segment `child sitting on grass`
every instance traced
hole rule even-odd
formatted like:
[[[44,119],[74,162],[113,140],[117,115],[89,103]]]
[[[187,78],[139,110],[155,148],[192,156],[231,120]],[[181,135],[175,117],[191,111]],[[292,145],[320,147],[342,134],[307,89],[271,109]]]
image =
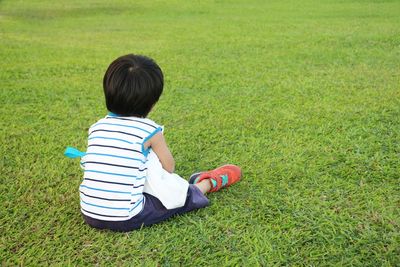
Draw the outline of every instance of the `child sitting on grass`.
[[[87,153],[83,153],[68,147],[65,155],[71,157],[82,156],[81,164],[84,170],[84,176],[80,188],[81,211],[86,223],[95,228],[119,231],[128,231],[160,222],[174,215],[180,214],[207,206],[209,202],[204,194],[217,191],[239,181],[241,174],[240,168],[234,165],[226,165],[211,171],[196,173],[191,176],[188,183],[173,173],[175,168],[175,161],[165,141],[162,127],[146,117],[157,102],[163,90],[163,74],[159,66],[151,59],[144,56],[129,54],[118,58],[111,63],[104,76],[103,83],[106,105],[110,113],[89,128]]]

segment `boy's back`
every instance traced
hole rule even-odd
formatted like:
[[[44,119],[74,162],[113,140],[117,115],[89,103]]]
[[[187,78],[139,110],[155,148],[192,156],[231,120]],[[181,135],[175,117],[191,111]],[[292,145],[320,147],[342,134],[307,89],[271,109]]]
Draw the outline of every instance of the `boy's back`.
[[[149,119],[128,117],[123,118],[109,115],[90,126],[87,152],[82,161],[84,169],[84,179],[80,187],[81,208],[83,214],[97,219],[117,221],[129,219],[141,211],[144,203],[143,193],[143,188],[146,178],[146,170],[145,163],[147,151],[143,149],[142,145],[149,137],[153,135],[161,129],[158,125]]]

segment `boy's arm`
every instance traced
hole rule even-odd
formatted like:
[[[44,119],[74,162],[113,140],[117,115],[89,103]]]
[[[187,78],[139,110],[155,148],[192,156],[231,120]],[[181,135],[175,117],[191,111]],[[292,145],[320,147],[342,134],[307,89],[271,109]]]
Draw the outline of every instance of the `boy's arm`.
[[[175,161],[167,145],[166,141],[162,132],[159,132],[156,134],[147,141],[144,145],[145,149],[151,147],[158,157],[162,165],[165,170],[171,173],[173,173],[175,169]]]

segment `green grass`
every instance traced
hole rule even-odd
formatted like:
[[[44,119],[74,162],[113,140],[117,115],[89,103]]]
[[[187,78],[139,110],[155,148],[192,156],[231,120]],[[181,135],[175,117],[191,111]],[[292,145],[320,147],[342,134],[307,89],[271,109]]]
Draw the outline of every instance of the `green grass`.
[[[96,265],[229,266],[314,265],[399,266],[400,259],[400,1],[336,1],[330,0],[272,1],[0,1],[0,167],[0,260],[3,265]],[[87,128],[106,113],[102,92],[102,76],[109,63],[118,56],[131,52],[148,55],[156,59],[164,71],[166,79],[165,91],[150,118],[165,126],[166,137],[177,162],[177,172],[185,177],[198,170],[209,169],[228,162],[240,165],[244,172],[243,180],[228,190],[208,196],[213,204],[208,208],[180,216],[161,224],[124,234],[92,229],[83,223],[79,210],[78,188],[82,174],[77,161],[67,159],[62,154],[67,144],[85,150]]]

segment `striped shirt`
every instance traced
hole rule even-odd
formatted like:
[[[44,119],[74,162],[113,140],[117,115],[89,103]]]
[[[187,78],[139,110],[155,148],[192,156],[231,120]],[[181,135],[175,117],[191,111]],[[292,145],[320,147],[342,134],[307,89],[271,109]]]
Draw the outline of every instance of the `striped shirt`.
[[[84,169],[84,177],[80,187],[80,192],[81,210],[83,214],[96,219],[110,221],[122,221],[127,220],[139,213],[142,209],[144,205],[143,189],[147,173],[146,164],[148,149],[144,149],[144,143],[161,130],[161,127],[150,119],[133,117],[121,117],[113,114],[112,113],[91,126],[89,130],[88,142],[88,146],[86,154],[81,160],[81,164]]]

